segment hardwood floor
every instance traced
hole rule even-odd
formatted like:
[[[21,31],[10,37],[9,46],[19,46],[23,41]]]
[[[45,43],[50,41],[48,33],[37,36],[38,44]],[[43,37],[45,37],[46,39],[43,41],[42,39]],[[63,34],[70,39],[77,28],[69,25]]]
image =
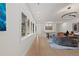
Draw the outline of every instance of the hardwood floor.
[[[55,49],[50,47],[47,41],[48,39],[47,40],[44,36],[41,36],[37,37],[37,39],[35,39],[32,45],[32,47],[31,47],[26,55],[31,56],[79,56],[79,50],[63,50]]]

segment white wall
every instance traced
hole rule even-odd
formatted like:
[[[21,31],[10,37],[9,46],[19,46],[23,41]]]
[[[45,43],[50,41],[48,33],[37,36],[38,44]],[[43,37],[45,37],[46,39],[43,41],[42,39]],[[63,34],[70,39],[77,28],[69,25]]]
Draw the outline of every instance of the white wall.
[[[78,23],[79,22],[79,18],[77,19],[69,20],[69,21],[62,23],[59,25],[59,31],[62,32],[60,31],[65,32],[68,30],[68,31],[72,31],[73,30],[72,27],[73,22],[74,23]]]
[[[34,37],[36,36],[32,34],[30,36],[29,35],[27,39],[27,37],[23,38],[21,38],[21,12],[24,12],[28,17],[29,18],[34,22],[34,20],[31,15],[31,14],[28,10],[26,4],[20,4],[22,3],[18,4],[14,4],[13,3],[9,4],[6,4],[6,10],[7,8],[6,12],[7,16],[6,14],[7,18],[7,22],[6,20],[7,26],[7,31],[3,32],[0,32],[0,55],[24,55],[25,53],[26,52],[27,52],[31,45]]]
[[[37,29],[37,31],[38,35],[44,34],[44,24],[38,24]]]
[[[55,32],[56,30],[56,24],[52,24],[53,30],[49,31],[51,30],[45,30],[45,27],[47,23],[41,23],[39,24],[38,22],[37,26],[38,24],[37,29],[37,31],[38,35],[42,36],[40,35],[45,36],[47,32]]]
[[[59,28],[60,32],[66,32],[68,29],[68,31],[72,31],[72,23],[70,22],[63,22],[65,23],[61,23]]]

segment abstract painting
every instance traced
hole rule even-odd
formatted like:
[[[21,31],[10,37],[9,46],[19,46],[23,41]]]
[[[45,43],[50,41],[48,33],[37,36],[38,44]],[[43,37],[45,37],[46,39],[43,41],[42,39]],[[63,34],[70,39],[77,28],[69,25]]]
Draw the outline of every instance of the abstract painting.
[[[4,3],[0,3],[0,31],[6,31],[6,4]]]

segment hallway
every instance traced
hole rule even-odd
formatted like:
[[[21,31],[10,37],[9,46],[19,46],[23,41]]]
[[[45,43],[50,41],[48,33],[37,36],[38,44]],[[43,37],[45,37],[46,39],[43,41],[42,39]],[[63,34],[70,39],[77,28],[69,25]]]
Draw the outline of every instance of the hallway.
[[[47,40],[46,35],[49,39],[50,38],[54,40],[53,37],[58,38],[56,41],[51,41],[54,42],[60,41],[56,44],[62,44],[65,48],[65,46],[72,47],[72,45],[74,49],[75,49],[74,47],[78,48],[79,49],[78,45],[79,43],[79,4],[71,3],[9,3],[11,4],[7,3],[1,4],[3,3],[0,4],[5,6],[3,7],[5,8],[0,8],[3,12],[2,20],[6,20],[4,22],[4,24],[3,23],[1,20],[0,23],[1,21],[0,25],[1,23],[0,29],[2,28],[3,30],[3,26],[5,24],[4,29],[4,30],[5,31],[1,30],[0,35],[0,56],[49,56],[70,55],[70,56],[73,55],[79,55],[79,51],[78,50],[63,50],[52,48],[50,46],[48,42],[48,38]],[[67,40],[67,38],[73,38],[73,40]],[[67,30],[69,33],[68,35],[66,32]],[[4,14],[4,10],[2,9],[5,9],[5,13]],[[54,46],[53,44],[52,42],[52,46]],[[5,17],[3,17],[4,15],[5,14]],[[56,45],[55,47],[57,47]],[[59,39],[61,40],[58,40]]]
[[[50,47],[47,40],[48,40],[46,37],[40,36],[39,35],[38,39],[35,39],[31,47],[26,55],[31,56],[79,56],[79,51],[77,50],[63,50],[55,49]]]

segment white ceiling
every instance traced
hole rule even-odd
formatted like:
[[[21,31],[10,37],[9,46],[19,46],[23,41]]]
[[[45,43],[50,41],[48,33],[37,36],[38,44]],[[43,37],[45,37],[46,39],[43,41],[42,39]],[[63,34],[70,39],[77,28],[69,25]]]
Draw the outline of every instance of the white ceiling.
[[[57,12],[57,19],[60,19],[57,21],[66,22],[66,21],[71,21],[71,20],[74,20],[79,18],[79,3],[72,3],[72,4],[70,4],[67,6],[63,8]],[[62,18],[63,15],[68,14],[69,15],[68,13],[73,13],[72,15],[75,15],[76,17],[72,17],[72,16],[65,16],[65,19]],[[70,9],[67,8],[72,7]],[[74,12],[76,12],[74,13]]]
[[[57,12],[64,7],[70,4],[68,3],[28,3],[28,7],[29,7],[36,20],[40,23],[52,22],[56,22],[57,20],[56,15],[57,17]]]

